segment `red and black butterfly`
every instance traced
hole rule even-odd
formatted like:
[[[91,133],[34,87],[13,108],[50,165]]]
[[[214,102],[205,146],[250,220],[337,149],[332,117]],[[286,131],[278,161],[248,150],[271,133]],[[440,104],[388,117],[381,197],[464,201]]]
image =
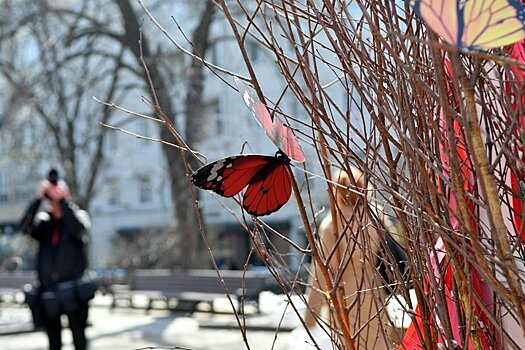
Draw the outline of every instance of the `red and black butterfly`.
[[[198,169],[192,176],[192,183],[199,188],[213,191],[224,197],[231,197],[236,195],[246,188],[243,197],[242,207],[250,214],[257,216],[267,215],[280,209],[290,198],[292,190],[290,161],[304,162],[305,157],[292,131],[277,119],[272,122],[269,112],[256,95],[243,83],[237,81],[237,85],[244,100],[258,121],[272,141],[276,144],[279,149],[275,156],[259,155],[237,155],[217,160]]]
[[[208,164],[197,170],[192,176],[192,183],[200,188],[213,191],[224,197],[232,197],[239,193],[246,187],[243,197],[242,207],[250,214],[257,216],[267,215],[278,210],[289,200],[291,193],[291,182],[289,170],[290,159],[282,151],[278,151],[275,156],[257,155],[238,155],[224,158]]]

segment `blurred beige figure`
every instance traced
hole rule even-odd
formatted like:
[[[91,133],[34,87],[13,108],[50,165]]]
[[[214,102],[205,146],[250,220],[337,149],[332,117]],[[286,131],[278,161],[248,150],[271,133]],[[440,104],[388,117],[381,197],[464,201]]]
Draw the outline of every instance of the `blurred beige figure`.
[[[380,250],[379,233],[372,223],[370,214],[367,208],[365,196],[369,196],[372,188],[365,188],[365,180],[363,174],[355,168],[350,168],[355,182],[351,180],[346,172],[338,171],[332,179],[341,186],[335,186],[335,193],[337,219],[333,220],[331,213],[321,222],[319,230],[319,239],[323,260],[330,256],[332,249],[337,245],[337,249],[330,260],[330,269],[332,284],[344,289],[345,301],[344,306],[348,313],[349,326],[354,338],[355,349],[381,350],[392,348],[391,326],[386,312],[383,308],[385,297],[384,283],[377,271],[378,254]],[[319,326],[331,333],[331,337],[336,339],[334,330],[339,328],[334,316],[329,311],[328,287],[320,270],[316,265],[309,284],[307,295],[308,308],[304,320],[309,329],[315,334],[320,334]],[[336,349],[335,345],[330,344],[327,335],[320,337],[318,345],[321,349]],[[376,208],[375,212],[379,214],[383,211]]]

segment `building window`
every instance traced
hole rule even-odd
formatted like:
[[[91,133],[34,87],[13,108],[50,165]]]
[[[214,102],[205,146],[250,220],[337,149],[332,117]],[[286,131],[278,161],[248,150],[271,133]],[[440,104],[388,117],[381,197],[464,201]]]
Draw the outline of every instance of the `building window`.
[[[8,201],[8,190],[7,177],[5,174],[5,173],[0,172],[0,203],[4,203]]]
[[[224,123],[221,116],[221,110],[220,103],[218,99],[214,99],[205,104],[204,111],[205,115],[209,116],[210,123],[207,129],[208,134],[215,136],[219,136],[223,135],[225,131],[224,128]]]
[[[147,203],[151,203],[152,199],[152,187],[151,180],[148,176],[144,176],[139,178],[139,201],[144,204]]]
[[[210,49],[210,54],[211,58],[210,59],[212,64],[216,65],[220,65],[219,58],[218,43],[212,43]]]
[[[117,178],[112,178],[108,180],[108,193],[109,197],[108,200],[108,204],[111,206],[116,206],[120,205],[120,194],[121,196],[119,182]]]
[[[218,135],[222,135],[224,132],[224,126],[221,114],[220,105],[219,101],[218,100],[215,102],[215,106],[216,125],[216,134]]]
[[[247,50],[249,58],[252,63],[256,63],[258,61],[260,53],[259,50],[259,43],[255,41],[249,41],[247,44]]]

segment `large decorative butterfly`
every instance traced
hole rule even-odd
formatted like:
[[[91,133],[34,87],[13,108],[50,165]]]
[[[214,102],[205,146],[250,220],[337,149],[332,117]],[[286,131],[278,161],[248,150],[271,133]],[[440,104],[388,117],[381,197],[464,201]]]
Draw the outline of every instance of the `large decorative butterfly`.
[[[464,49],[487,49],[509,45],[525,38],[525,6],[516,0],[410,0],[410,4],[418,16],[423,19],[428,26],[448,43]]]
[[[215,192],[224,197],[233,197],[246,188],[243,197],[242,206],[250,214],[256,216],[268,215],[280,209],[290,198],[292,191],[290,161],[303,162],[305,158],[300,146],[292,131],[277,118],[272,121],[269,112],[251,89],[240,81],[236,81],[240,93],[260,125],[279,149],[275,156],[259,155],[237,155],[217,160],[202,167],[192,174],[192,183],[197,187]]]

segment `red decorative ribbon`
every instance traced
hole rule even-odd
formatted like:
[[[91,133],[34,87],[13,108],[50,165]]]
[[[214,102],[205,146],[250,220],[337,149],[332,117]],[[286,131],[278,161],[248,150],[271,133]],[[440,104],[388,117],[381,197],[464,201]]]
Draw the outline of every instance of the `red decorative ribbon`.
[[[460,302],[453,293],[453,275],[443,243],[440,238],[434,248],[438,253],[437,260],[432,258],[431,262],[437,282],[442,276],[444,284],[444,289],[447,311],[453,339],[446,339],[444,332],[440,331],[441,322],[435,310],[430,310],[431,319],[428,321],[430,326],[438,329],[437,343],[443,344],[444,348],[454,348],[456,343],[461,349],[475,349],[470,337],[466,346],[462,344],[464,340],[460,333],[460,323],[458,319],[459,314],[468,315],[471,310],[463,310]],[[460,166],[464,189],[473,196],[476,197],[476,182],[473,175],[471,163],[467,151],[465,136],[458,121],[454,119],[453,126],[454,135],[448,135],[447,122],[441,109],[440,114],[440,155],[446,177],[450,175],[449,160],[445,150],[449,148],[449,142],[454,142],[457,146],[457,155]],[[478,334],[483,349],[489,350],[495,348],[496,341],[486,314],[477,300],[481,300],[490,311],[489,305],[492,304],[491,292],[488,286],[482,279],[476,269],[472,268],[471,281],[473,291],[478,297],[471,300],[472,314],[475,318],[474,323],[474,329]],[[415,311],[415,318],[405,334],[399,349],[417,350],[423,348],[417,329],[423,334],[423,323],[428,320],[423,320],[419,305]],[[442,188],[441,191],[446,194],[448,200],[451,224],[455,230],[459,230],[459,222],[457,218],[458,205],[456,199],[449,188]],[[429,277],[425,276],[423,283],[426,295],[432,296]],[[450,61],[446,60],[445,67],[449,80],[452,80],[453,75]],[[448,84],[449,97],[458,109],[460,104],[454,100],[453,86]],[[474,213],[477,209],[475,204],[470,198],[466,198],[470,212]],[[447,266],[444,275],[439,274],[439,267]],[[473,217],[473,231],[477,232],[477,224]],[[431,299],[427,305],[437,305]],[[521,209],[523,213],[523,202],[520,201]],[[436,343],[434,348],[440,348]]]

